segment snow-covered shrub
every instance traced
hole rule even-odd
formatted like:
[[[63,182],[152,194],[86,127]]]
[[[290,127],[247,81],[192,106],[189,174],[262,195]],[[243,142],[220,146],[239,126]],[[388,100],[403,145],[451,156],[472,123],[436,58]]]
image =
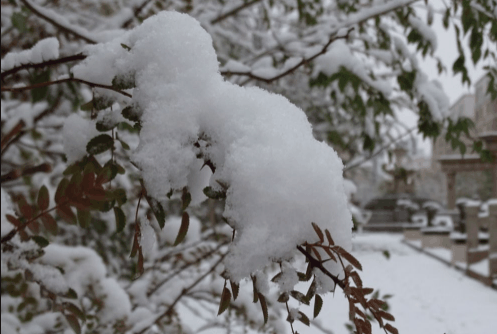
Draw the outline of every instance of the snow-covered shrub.
[[[420,116],[419,130],[427,136],[437,136],[444,125],[450,134],[464,131],[468,123],[445,119],[447,104],[439,86],[423,75],[407,43],[415,43],[424,55],[436,49],[436,40],[406,1],[389,1],[372,7],[363,2],[257,1],[238,3],[213,1],[167,2],[169,12],[161,12],[164,2],[138,1],[60,1],[20,0],[2,3],[2,218],[1,222],[2,310],[2,331],[22,333],[68,332],[103,333],[186,333],[217,327],[243,331],[248,327],[266,332],[281,332],[298,328],[297,321],[308,326],[312,321],[297,306],[314,302],[314,317],[320,313],[324,295],[340,287],[350,303],[350,316],[358,332],[372,332],[367,310],[385,330],[395,333],[392,316],[381,309],[382,301],[368,297],[372,289],[364,288],[357,271],[362,267],[349,252],[351,220],[342,175],[343,163],[371,152],[400,127],[395,117],[396,107],[414,107]],[[471,20],[475,31],[485,30],[488,21]],[[297,281],[310,281],[307,292],[295,291]],[[409,35],[406,42],[394,31],[401,26]],[[449,8],[448,18],[457,13]]]

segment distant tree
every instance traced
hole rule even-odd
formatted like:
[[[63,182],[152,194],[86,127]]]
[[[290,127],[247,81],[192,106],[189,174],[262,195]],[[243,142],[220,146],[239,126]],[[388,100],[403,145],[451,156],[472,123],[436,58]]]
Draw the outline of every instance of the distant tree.
[[[417,130],[426,137],[437,137],[445,130],[445,139],[465,152],[460,136],[468,133],[470,120],[449,118],[448,101],[440,86],[421,72],[416,56],[433,57],[437,38],[429,26],[437,12],[427,3],[410,0],[374,1],[166,1],[14,1],[2,2],[1,214],[2,306],[2,330],[13,333],[64,332],[70,328],[77,333],[159,333],[190,332],[183,311],[204,323],[204,329],[218,327],[237,332],[250,328],[265,332],[283,332],[286,318],[295,334],[295,320],[309,326],[313,321],[297,307],[299,303],[314,305],[314,318],[320,313],[324,295],[339,286],[350,303],[350,318],[358,333],[371,333],[371,314],[386,332],[398,333],[389,322],[395,320],[359,278],[360,263],[349,253],[352,222],[343,188],[342,159],[351,169],[413,132],[396,119],[396,110],[409,107],[419,115]],[[462,39],[469,35],[472,62],[488,61],[489,93],[496,95],[495,43],[497,39],[496,1],[453,1],[443,12],[444,25],[455,25],[460,56],[452,67],[469,84]],[[303,293],[295,289],[299,281],[310,282]],[[475,142],[473,149],[485,156],[481,143]],[[313,138],[329,143],[338,153]],[[170,11],[186,12],[191,18]]]

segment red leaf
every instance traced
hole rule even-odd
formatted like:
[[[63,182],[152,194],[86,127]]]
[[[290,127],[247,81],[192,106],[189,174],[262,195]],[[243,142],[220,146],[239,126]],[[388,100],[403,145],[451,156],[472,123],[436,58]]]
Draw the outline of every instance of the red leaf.
[[[57,235],[58,231],[58,227],[56,222],[54,218],[49,214],[46,213],[41,216],[41,220],[45,229],[54,235]]]
[[[44,184],[40,189],[38,193],[37,203],[39,208],[39,209],[43,211],[47,209],[49,205],[49,193],[47,188]]]
[[[71,224],[76,224],[77,222],[76,216],[75,215],[69,206],[65,205],[62,205],[57,208],[57,212],[61,217],[63,219],[68,223]]]

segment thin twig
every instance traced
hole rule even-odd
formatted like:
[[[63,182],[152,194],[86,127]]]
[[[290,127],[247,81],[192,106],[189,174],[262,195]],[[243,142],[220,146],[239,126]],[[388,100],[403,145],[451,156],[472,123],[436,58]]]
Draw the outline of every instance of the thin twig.
[[[343,36],[339,36],[333,35],[320,51],[308,58],[303,58],[300,62],[284,72],[277,75],[271,78],[264,78],[253,74],[251,71],[247,72],[242,72],[222,71],[221,74],[229,76],[233,75],[244,76],[248,77],[252,79],[264,82],[269,84],[286,76],[292,73],[296,70],[302,66],[307,64],[316,58],[323,54],[327,52],[329,46],[335,41],[339,39],[347,39],[350,33],[354,28],[350,28],[347,32],[347,34]]]
[[[320,261],[316,259],[303,248],[299,245],[297,248],[302,254],[306,256],[306,257],[313,266],[321,270],[324,274],[332,279],[336,285],[340,286],[343,290],[345,288],[345,284],[343,280],[341,280],[326,269]]]
[[[80,33],[65,26],[56,21],[44,14],[39,11],[34,4],[27,0],[21,0],[22,3],[36,15],[55,26],[56,27],[61,30],[65,32],[75,36],[91,44],[95,44],[98,42],[88,37],[81,34]]]
[[[396,138],[395,138],[388,143],[384,145],[378,150],[374,153],[369,156],[362,159],[354,164],[348,165],[343,169],[344,172],[357,167],[361,165],[367,161],[373,158],[382,152],[391,145],[397,142],[403,138],[408,135],[418,127],[411,127],[407,132]]]
[[[225,259],[226,253],[219,258],[219,259],[212,267],[195,281],[187,287],[182,290],[182,291],[163,313],[156,318],[152,323],[144,328],[140,331],[135,334],[143,334],[154,324],[158,322],[169,314],[180,300],[184,296],[192,289],[197,285],[206,277],[215,270],[215,268]]]
[[[30,175],[41,172],[43,173],[47,173],[52,171],[52,168],[50,164],[46,163],[42,163],[42,164],[36,166],[24,168],[25,169],[16,169],[9,172],[3,175],[1,175],[1,179],[0,183],[9,182],[9,181],[13,181],[22,177]]]
[[[147,297],[149,297],[154,293],[163,285],[183,271],[191,266],[195,265],[199,263],[218,251],[224,246],[228,244],[228,242],[224,242],[224,243],[219,244],[216,248],[204,254],[196,260],[192,262],[189,262],[185,264],[172,273],[170,274],[149,291],[147,293]]]
[[[43,87],[69,82],[76,82],[81,83],[87,85],[91,87],[96,87],[111,90],[123,95],[131,98],[133,96],[126,92],[117,89],[112,86],[105,85],[89,82],[81,79],[73,78],[67,78],[63,79],[35,84],[30,86],[18,87],[1,87],[1,91],[19,92],[27,90],[35,89],[36,88]]]
[[[38,63],[29,63],[20,65],[8,70],[1,73],[1,78],[2,80],[6,77],[24,69],[35,68],[41,68],[53,66],[62,64],[75,61],[84,60],[87,56],[81,53],[74,55],[51,60]]]
[[[138,16],[141,12],[152,0],[144,0],[142,4],[136,7],[135,8],[133,11],[133,17],[131,17],[126,21],[122,24],[122,28],[128,28],[131,24],[132,23],[134,18],[138,18]]]
[[[34,217],[30,219],[21,225],[10,231],[9,233],[2,237],[0,243],[2,244],[9,241],[21,230],[22,230],[28,226],[26,225],[28,225],[36,220],[45,214],[46,214],[56,209],[61,206],[62,206],[69,202],[67,200],[62,202],[57,204],[57,205],[50,209],[43,211]]]
[[[2,139],[0,156],[4,156],[3,155],[11,145],[17,142],[23,136],[29,131],[25,129],[23,131],[22,129],[25,125],[24,121],[21,120],[6,136]],[[52,113],[59,105],[62,94],[58,94],[56,99],[50,108],[48,108],[34,118],[33,123],[34,125],[43,118],[48,115]],[[12,140],[9,139],[12,138]]]
[[[240,11],[257,3],[261,1],[262,0],[253,0],[251,1],[245,2],[240,5],[241,6],[236,7],[225,13],[210,21],[211,24],[214,25],[226,19],[231,16],[235,15],[236,14]]]

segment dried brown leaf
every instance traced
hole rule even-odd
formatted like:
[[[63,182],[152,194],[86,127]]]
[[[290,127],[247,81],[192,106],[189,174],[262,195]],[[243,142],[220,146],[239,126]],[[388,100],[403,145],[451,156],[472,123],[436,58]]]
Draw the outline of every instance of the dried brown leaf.
[[[231,297],[231,293],[227,287],[224,287],[221,297],[220,303],[218,311],[218,316],[222,314],[228,307],[230,305]]]
[[[384,327],[387,331],[393,334],[398,334],[398,330],[394,327],[391,325],[387,323]]]
[[[331,234],[328,229],[325,229],[325,233],[329,243],[329,245],[334,245],[334,241],[332,237],[331,238]]]
[[[312,225],[314,229],[320,240],[320,243],[324,242],[324,237],[323,233],[321,229],[317,224],[313,222]]]

